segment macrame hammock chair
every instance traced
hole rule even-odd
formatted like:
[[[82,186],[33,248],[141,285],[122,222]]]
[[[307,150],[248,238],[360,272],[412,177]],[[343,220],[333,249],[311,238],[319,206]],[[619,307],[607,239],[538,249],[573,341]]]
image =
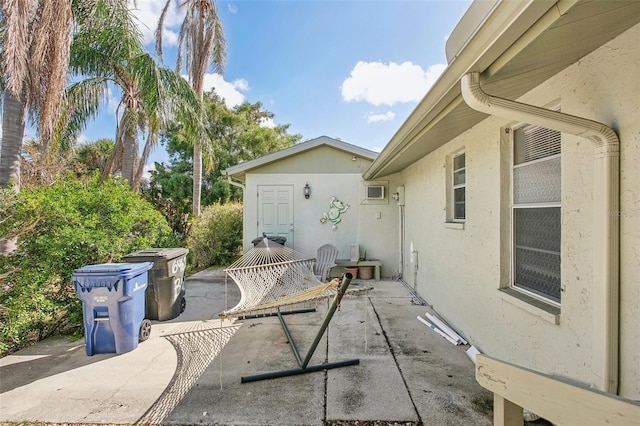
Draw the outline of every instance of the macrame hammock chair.
[[[320,364],[309,366],[309,362],[317,347],[351,281],[351,274],[346,274],[341,280],[334,279],[327,283],[321,282],[314,274],[313,269],[314,259],[269,239],[265,236],[262,241],[247,252],[239,259],[224,270],[227,276],[233,279],[241,293],[240,301],[236,306],[219,314],[221,318],[238,317],[244,319],[268,316],[278,316],[298,363],[298,368],[242,377],[242,383],[308,373],[359,364],[358,359]],[[282,315],[316,311],[312,308],[286,311],[281,311],[282,307],[330,298],[333,299],[313,342],[305,357],[301,355]]]

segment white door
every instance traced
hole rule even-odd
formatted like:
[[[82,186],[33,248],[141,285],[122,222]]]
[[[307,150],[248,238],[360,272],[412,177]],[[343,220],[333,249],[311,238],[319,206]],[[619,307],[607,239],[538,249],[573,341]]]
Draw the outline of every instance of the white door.
[[[293,214],[293,185],[258,185],[258,213],[257,236],[261,236],[265,233],[270,236],[276,235],[286,237],[286,246],[293,248],[293,233],[294,229]]]

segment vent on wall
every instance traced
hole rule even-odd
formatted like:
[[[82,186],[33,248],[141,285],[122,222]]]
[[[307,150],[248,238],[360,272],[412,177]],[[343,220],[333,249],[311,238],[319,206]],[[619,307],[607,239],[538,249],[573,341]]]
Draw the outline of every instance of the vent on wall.
[[[366,198],[369,199],[374,199],[378,200],[380,199],[384,199],[385,196],[384,191],[384,186],[382,185],[369,185],[371,186],[366,186]]]

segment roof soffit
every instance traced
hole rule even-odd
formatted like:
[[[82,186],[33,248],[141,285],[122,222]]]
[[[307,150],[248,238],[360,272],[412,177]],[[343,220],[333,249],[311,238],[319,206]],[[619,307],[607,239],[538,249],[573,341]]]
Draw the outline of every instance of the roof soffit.
[[[529,33],[507,44],[504,40],[497,52],[485,49],[480,57],[475,59],[466,67],[454,68],[458,59],[449,66],[445,73],[455,71],[455,75],[449,79],[446,89],[436,87],[445,78],[444,74],[399,130],[365,174],[367,180],[398,172],[459,135],[484,119],[487,115],[472,110],[461,100],[459,79],[468,71],[483,71],[483,87],[491,94],[507,98],[516,99],[640,21],[640,1],[625,1],[581,1],[569,3],[571,7],[555,7],[536,23],[531,24],[527,29],[537,32],[534,37]]]

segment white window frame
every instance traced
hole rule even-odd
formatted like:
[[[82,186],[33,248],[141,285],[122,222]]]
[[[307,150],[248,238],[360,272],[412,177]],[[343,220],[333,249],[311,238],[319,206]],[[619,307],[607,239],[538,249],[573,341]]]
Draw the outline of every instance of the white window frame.
[[[451,191],[450,195],[451,199],[451,222],[464,223],[466,220],[466,151],[461,151],[451,156],[451,172],[450,177],[451,187]],[[456,204],[464,204],[464,217],[461,218],[456,216]],[[456,191],[461,189],[464,191],[465,199],[461,203],[456,201]],[[465,164],[462,168],[455,169],[456,160],[463,155]],[[464,172],[464,182],[456,184],[456,173]]]
[[[528,124],[524,124],[519,126],[511,128],[510,136],[511,152],[511,163],[510,172],[511,176],[510,195],[511,233],[511,271],[510,288],[516,291],[555,307],[560,308],[562,303],[527,289],[525,287],[516,285],[516,221],[515,214],[517,209],[534,208],[561,208],[561,201],[553,202],[531,203],[524,203],[516,204],[514,200],[514,181],[514,171],[518,168],[558,158],[561,158],[561,153],[548,156],[515,165],[515,136],[517,130],[527,127],[534,127]],[[561,256],[561,252],[554,252],[552,253]],[[562,284],[560,284],[560,290],[562,293]]]

